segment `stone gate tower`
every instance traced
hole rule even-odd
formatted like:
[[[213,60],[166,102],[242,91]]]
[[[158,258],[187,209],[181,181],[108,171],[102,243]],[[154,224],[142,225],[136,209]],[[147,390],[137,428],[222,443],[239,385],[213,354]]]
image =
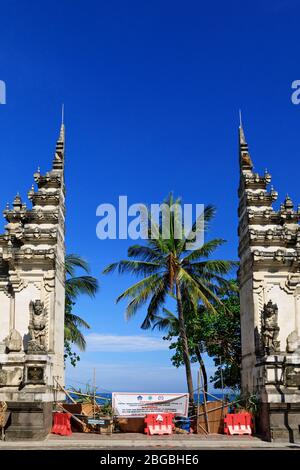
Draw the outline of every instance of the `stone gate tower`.
[[[60,384],[64,384],[64,319],[65,297],[65,245],[64,241],[65,222],[64,158],[65,150],[65,130],[62,124],[53,162],[52,169],[43,176],[39,170],[34,175],[37,190],[33,185],[27,195],[33,206],[29,209],[18,194],[10,207],[9,203],[3,213],[7,221],[4,235],[0,235],[0,401],[5,401],[11,414],[6,433],[6,439],[43,438],[49,433],[52,422],[52,406],[54,399],[65,400],[64,394],[56,391],[56,379]]]
[[[296,208],[288,195],[277,211],[272,207],[278,195],[272,187],[268,189],[272,177],[267,171],[262,176],[254,172],[252,161],[248,149],[242,125],[240,123],[239,134],[240,185],[239,189],[239,248],[240,266],[239,275],[241,307],[242,357],[242,392],[247,393],[257,393],[261,403],[260,424],[261,430],[268,439],[286,439],[292,442],[300,438],[300,262],[300,208]]]

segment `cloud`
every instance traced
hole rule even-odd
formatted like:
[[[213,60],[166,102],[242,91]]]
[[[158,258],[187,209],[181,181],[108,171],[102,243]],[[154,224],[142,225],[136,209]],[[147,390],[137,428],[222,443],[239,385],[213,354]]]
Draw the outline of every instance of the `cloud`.
[[[99,390],[108,391],[154,392],[170,392],[174,391],[179,392],[186,390],[186,386],[184,369],[177,369],[171,366],[159,366],[147,364],[130,363],[124,364],[109,363],[103,364],[95,362],[83,361],[76,366],[76,371],[72,367],[68,367],[66,373],[66,382],[68,386],[79,386],[83,388],[86,383],[92,383],[94,371],[96,375],[96,382]]]
[[[87,346],[87,352],[139,352],[162,351],[167,349],[167,342],[158,337],[139,335],[133,335],[129,336],[106,334],[92,333],[86,336]]]
[[[99,391],[127,391],[145,393],[155,392],[159,393],[176,392],[187,392],[185,372],[184,367],[176,368],[171,365],[167,360],[162,360],[160,364],[156,364],[126,361],[126,363],[118,363],[112,362],[102,363],[100,357],[99,361],[90,361],[84,360],[79,362],[75,369],[71,365],[67,365],[66,378],[67,387],[71,386],[84,388],[87,383],[92,384],[94,370],[96,375],[96,381]],[[196,363],[192,367],[192,371],[194,379],[194,385],[196,388],[198,367]],[[214,367],[207,367],[208,377],[214,372]],[[209,390],[213,390],[211,385]]]

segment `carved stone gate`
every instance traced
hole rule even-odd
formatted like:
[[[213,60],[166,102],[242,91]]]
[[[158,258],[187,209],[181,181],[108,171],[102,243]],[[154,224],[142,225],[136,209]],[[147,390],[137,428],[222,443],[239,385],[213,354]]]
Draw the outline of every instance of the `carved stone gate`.
[[[300,439],[300,262],[300,209],[296,208],[288,195],[277,211],[272,207],[278,195],[272,187],[268,189],[272,177],[267,171],[262,175],[257,174],[254,169],[241,124],[239,131],[240,180],[239,193],[239,250],[240,264],[239,275],[241,307],[242,359],[242,389],[244,393],[256,393],[261,401],[260,430],[269,439],[284,439],[293,442]]]
[[[34,175],[35,183],[27,193],[33,207],[28,208],[19,195],[15,197],[11,207],[8,203],[4,213],[7,223],[4,234],[0,236],[0,401],[7,402],[11,417],[6,433],[6,439],[43,438],[49,433],[52,421],[52,404],[55,398],[63,400],[65,395],[55,392],[55,379],[64,384],[64,316],[65,294],[65,203],[64,174],[65,130],[62,124],[51,171],[42,175],[39,169]]]

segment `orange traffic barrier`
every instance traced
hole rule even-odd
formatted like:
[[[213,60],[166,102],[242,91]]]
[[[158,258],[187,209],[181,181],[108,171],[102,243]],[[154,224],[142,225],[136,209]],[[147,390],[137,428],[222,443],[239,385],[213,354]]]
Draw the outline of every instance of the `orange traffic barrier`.
[[[252,417],[251,413],[247,412],[242,412],[234,414],[227,414],[224,420],[224,433],[228,435],[241,435],[246,434],[251,435],[253,431],[254,427],[253,417]]]
[[[51,432],[55,434],[63,435],[67,436],[72,434],[70,420],[72,415],[69,413],[60,412],[56,412],[54,413],[53,414],[53,425],[52,430]]]
[[[171,434],[175,426],[173,422],[174,414],[170,413],[163,413],[159,414],[148,414],[145,419],[145,423],[147,426],[145,429],[145,433],[149,435],[160,434],[158,435],[167,434]]]

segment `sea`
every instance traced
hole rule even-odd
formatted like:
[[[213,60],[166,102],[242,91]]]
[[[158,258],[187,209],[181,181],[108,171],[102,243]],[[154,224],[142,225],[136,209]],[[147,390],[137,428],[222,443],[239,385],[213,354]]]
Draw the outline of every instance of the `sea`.
[[[102,392],[96,392],[96,394],[99,398],[96,399],[96,402],[100,405],[102,405],[108,402],[111,402],[112,398],[112,393],[110,392],[100,393]],[[211,401],[222,400],[223,397],[228,397],[226,398],[233,399],[232,395],[223,393],[225,394],[217,393],[211,393],[213,394],[208,393],[207,400],[207,401]],[[199,401],[201,404],[204,400],[204,397],[203,393],[199,393]],[[70,393],[70,395],[73,399],[77,399],[79,398],[76,394]],[[198,399],[198,395],[196,392],[194,395],[194,399],[197,404]],[[72,402],[68,398],[67,402]],[[132,392],[127,392],[130,393]]]

